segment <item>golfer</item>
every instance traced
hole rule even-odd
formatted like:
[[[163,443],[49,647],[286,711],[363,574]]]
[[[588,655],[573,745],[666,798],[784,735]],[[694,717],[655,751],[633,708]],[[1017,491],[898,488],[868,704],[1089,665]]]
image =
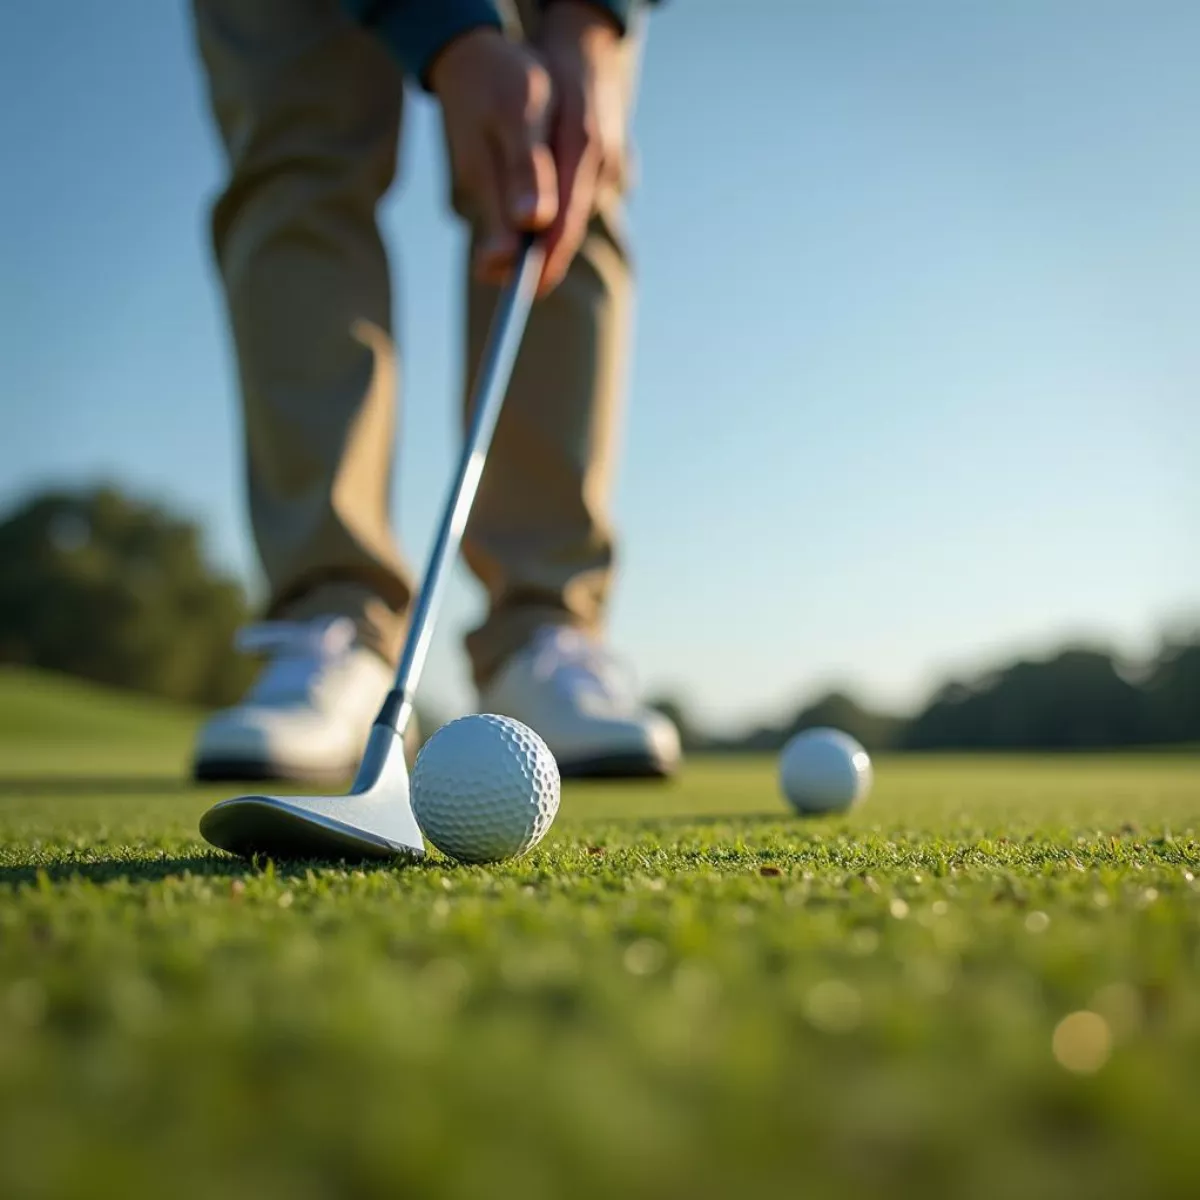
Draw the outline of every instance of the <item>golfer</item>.
[[[617,425],[626,382],[633,284],[621,214],[628,169],[626,135],[636,81],[638,12],[629,0],[520,0],[510,7],[477,0],[194,0],[195,24],[213,112],[227,155],[228,179],[212,210],[212,235],[235,348],[243,411],[250,520],[270,593],[264,621],[243,631],[242,646],[265,659],[260,678],[242,703],[214,715],[200,731],[193,767],[198,778],[329,780],[352,773],[392,677],[413,596],[413,577],[388,520],[398,376],[387,259],[375,213],[394,178],[406,81],[437,97],[452,174],[451,202],[472,233],[465,341],[467,382],[473,377],[500,286],[507,278],[522,231],[543,231],[548,253],[540,290],[464,541],[464,557],[489,597],[485,618],[465,639],[481,709],[522,720],[544,737],[566,775],[669,775],[680,762],[676,728],[640,703],[602,637],[615,564],[610,509]]]

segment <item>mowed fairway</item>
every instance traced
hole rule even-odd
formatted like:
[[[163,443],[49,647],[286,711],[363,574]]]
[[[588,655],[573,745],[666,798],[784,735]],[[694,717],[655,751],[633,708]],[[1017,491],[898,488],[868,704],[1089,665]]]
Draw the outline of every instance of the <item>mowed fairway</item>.
[[[695,761],[673,786],[571,786],[550,839],[527,859],[499,869],[461,868],[435,856],[416,869],[248,865],[210,851],[195,832],[198,815],[219,795],[181,782],[193,719],[187,714],[38,675],[0,673],[0,1196],[427,1196],[845,1196],[1194,1197],[1200,1181],[1200,772],[1195,755],[1027,759],[882,759],[870,802],[850,818],[800,822],[785,813],[767,760]]]

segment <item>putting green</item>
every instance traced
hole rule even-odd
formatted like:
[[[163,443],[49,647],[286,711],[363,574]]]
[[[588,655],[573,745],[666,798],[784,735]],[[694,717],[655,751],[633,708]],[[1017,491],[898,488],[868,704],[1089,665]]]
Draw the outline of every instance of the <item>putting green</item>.
[[[570,786],[548,841],[528,858],[500,869],[460,868],[435,856],[417,869],[247,865],[212,852],[195,832],[199,814],[224,791],[192,789],[182,778],[195,716],[40,674],[0,672],[0,1196],[316,1197],[354,1194],[689,1197],[741,1194],[764,1186],[784,1195],[1137,1196],[1193,1194],[1200,1171],[1200,775],[1196,756],[882,759],[871,801],[847,818],[802,822],[786,814],[766,760],[696,760],[672,786]]]

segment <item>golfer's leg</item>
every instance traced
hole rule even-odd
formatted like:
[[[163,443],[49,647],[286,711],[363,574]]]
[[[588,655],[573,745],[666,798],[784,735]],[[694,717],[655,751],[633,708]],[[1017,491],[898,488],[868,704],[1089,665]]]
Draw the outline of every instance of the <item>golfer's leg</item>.
[[[342,13],[337,0],[194,0],[197,32],[216,119],[228,154],[229,180],[213,211],[212,234],[233,333],[244,412],[249,500],[253,531],[270,589],[269,615],[299,619],[341,613],[357,619],[361,641],[391,658],[395,654],[411,586],[394,544],[388,516],[396,376],[387,262],[375,220],[375,206],[393,179],[402,94],[402,79],[383,47]]]
[[[488,592],[489,610],[484,623],[467,637],[476,681],[483,682],[541,626],[570,623],[593,633],[601,626],[612,573],[614,545],[609,513],[617,421],[623,397],[631,292],[628,264],[618,236],[603,218],[597,217],[581,252],[558,289],[533,311],[463,545],[467,561]],[[469,301],[468,335],[471,372],[478,361],[496,300],[491,290],[472,286]]]
[[[620,196],[614,191],[604,198],[584,244],[560,287],[534,308],[463,545],[468,562],[488,592],[490,610],[484,623],[467,638],[476,680],[482,684],[544,624],[569,624],[594,633],[602,623],[613,567],[614,541],[609,514],[617,426],[625,390],[633,291],[632,273],[622,234]],[[474,377],[498,293],[473,283],[468,284],[468,379]],[[518,5],[529,29],[531,5]],[[630,92],[634,85],[632,65],[636,48],[630,45]]]

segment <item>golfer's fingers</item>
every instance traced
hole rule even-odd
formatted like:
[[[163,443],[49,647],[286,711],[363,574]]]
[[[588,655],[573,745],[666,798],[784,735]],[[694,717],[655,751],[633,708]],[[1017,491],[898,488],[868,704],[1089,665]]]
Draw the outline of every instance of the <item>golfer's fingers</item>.
[[[468,186],[478,216],[480,231],[475,250],[473,267],[475,276],[480,282],[500,284],[507,278],[518,247],[518,236],[509,222],[502,164],[493,147],[482,138],[476,152],[477,162]]]
[[[583,242],[595,204],[597,188],[603,165],[603,156],[600,141],[587,126],[569,118],[559,120],[555,138],[555,156],[558,172],[558,212],[546,236],[547,256],[539,291],[543,296],[560,283]]]
[[[503,190],[509,224],[514,230],[539,231],[551,226],[558,209],[557,182],[554,157],[545,139],[544,118],[538,114],[524,113],[520,121],[506,121],[498,123],[495,129],[495,140],[503,170]]]
[[[546,138],[551,90],[548,74],[538,64],[531,64],[521,83],[497,109],[487,135],[495,183],[490,203],[492,215],[477,255],[477,275],[486,282],[501,283],[507,279],[517,250],[519,232],[544,230],[552,224],[557,212],[557,180],[553,155]]]
[[[550,124],[551,82],[545,68],[531,61],[518,87],[513,89],[494,117],[492,132],[500,153],[504,171],[504,192],[511,228],[525,230],[540,230],[550,226],[558,209],[558,191],[553,156],[546,142],[547,129]]]

